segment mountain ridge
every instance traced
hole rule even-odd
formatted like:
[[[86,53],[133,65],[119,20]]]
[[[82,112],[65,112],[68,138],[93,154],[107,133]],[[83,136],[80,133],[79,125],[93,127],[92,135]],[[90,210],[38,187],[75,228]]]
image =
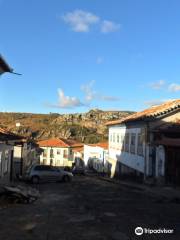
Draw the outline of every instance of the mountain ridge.
[[[92,109],[87,112],[83,113],[70,113],[66,114],[52,113],[47,114],[27,113],[5,112],[0,112],[0,127],[4,128],[13,132],[17,134],[22,135],[33,140],[42,140],[54,137],[72,138],[72,139],[86,143],[96,143],[100,141],[106,141],[108,136],[107,135],[107,131],[106,122],[122,118],[135,112],[129,111],[120,111],[114,110],[106,111],[99,109]]]

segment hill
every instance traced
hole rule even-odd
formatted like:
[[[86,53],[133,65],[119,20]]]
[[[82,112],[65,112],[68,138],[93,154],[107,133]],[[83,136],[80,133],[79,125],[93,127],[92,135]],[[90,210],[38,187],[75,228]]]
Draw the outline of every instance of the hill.
[[[90,143],[95,143],[101,141],[105,141],[107,138],[107,127],[104,125],[107,121],[119,119],[133,113],[129,111],[104,111],[97,109],[93,109],[86,113],[64,114],[53,113],[47,114],[20,113],[12,113],[0,112],[0,127],[5,128],[13,132],[30,138],[31,139],[38,140],[47,139],[52,137],[56,137],[71,138],[81,142]]]

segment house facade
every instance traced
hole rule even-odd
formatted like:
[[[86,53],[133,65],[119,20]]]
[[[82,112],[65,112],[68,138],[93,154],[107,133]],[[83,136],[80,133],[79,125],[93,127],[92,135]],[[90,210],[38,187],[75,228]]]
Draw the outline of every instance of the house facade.
[[[40,141],[38,143],[39,146],[43,151],[40,156],[40,162],[41,164],[57,166],[62,167],[72,167],[72,164],[74,160],[74,152],[73,150],[77,149],[83,145],[74,141],[60,138],[54,138],[56,139],[52,139]]]
[[[13,180],[15,171],[14,170],[14,164],[13,160],[14,154],[14,148],[18,142],[18,145],[21,140],[22,140],[22,137],[14,134],[8,131],[1,128],[0,129],[0,183],[6,183]]]
[[[84,147],[84,160],[85,166],[93,169],[99,172],[107,171],[108,165],[107,166],[108,160],[108,142],[102,142],[104,143],[90,144],[85,144]]]
[[[107,124],[109,129],[109,161],[112,166],[111,169],[111,176],[118,175],[133,175],[138,176],[143,179],[153,178],[157,180],[165,180],[167,175],[167,169],[170,164],[171,160],[167,158],[167,148],[168,146],[166,141],[160,141],[160,135],[162,139],[163,134],[162,130],[159,133],[158,129],[164,129],[163,126],[167,126],[177,125],[180,119],[180,100],[175,100],[173,101],[169,101],[161,105],[152,107],[141,112],[136,113],[129,116],[123,119],[110,122]],[[180,136],[177,132],[173,135],[169,131],[169,142],[175,141],[177,146]],[[177,158],[180,157],[178,154]],[[177,174],[180,175],[180,172]]]

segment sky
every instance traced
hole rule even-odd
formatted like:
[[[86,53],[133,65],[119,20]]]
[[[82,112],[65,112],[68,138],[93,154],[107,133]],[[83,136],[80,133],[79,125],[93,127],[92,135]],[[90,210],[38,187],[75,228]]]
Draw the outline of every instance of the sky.
[[[96,0],[19,0],[0,0],[0,52],[14,71],[23,74],[20,76],[8,73],[1,75],[0,80],[1,93],[0,98],[0,111],[47,113],[51,112],[62,113],[84,112],[94,108],[106,110],[123,110],[140,111],[152,105],[161,103],[168,100],[180,98],[180,9],[180,0],[174,0],[108,0],[104,1]]]

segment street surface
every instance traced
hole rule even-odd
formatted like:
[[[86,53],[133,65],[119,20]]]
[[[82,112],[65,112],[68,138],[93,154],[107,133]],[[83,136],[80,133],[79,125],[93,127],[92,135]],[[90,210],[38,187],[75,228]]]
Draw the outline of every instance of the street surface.
[[[101,180],[95,177],[79,176],[75,176],[73,182],[67,183],[57,183],[41,184],[36,187],[40,190],[41,196],[39,200],[32,204],[22,204],[12,205],[0,210],[0,240],[91,240],[118,240],[149,239],[175,239],[180,240],[180,204],[176,203],[164,202],[157,197],[151,196],[144,192],[139,190],[125,187],[119,184],[115,184]],[[153,229],[166,228],[175,230],[175,234],[144,234],[140,236],[135,236],[134,229],[139,226]]]

